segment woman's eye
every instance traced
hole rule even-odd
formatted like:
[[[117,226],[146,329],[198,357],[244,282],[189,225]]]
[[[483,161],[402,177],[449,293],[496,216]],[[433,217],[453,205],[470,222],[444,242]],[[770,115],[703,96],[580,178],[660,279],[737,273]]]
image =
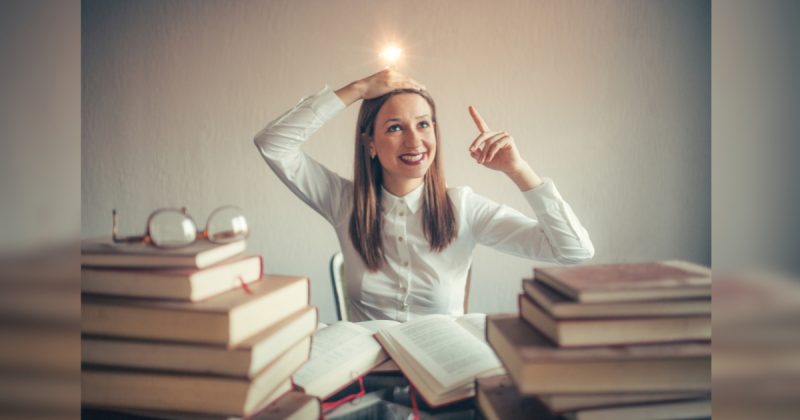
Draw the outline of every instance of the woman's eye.
[[[429,122],[425,121],[423,121],[419,123],[419,127],[422,128],[429,128],[430,126]]]
[[[395,132],[400,130],[400,125],[393,125],[389,127],[387,131],[390,132]]]

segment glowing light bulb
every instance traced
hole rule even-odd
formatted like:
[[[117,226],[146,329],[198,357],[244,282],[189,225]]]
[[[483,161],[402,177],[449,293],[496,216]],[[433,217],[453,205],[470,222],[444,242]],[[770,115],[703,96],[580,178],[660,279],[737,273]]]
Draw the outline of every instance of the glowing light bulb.
[[[402,54],[402,50],[398,47],[393,45],[389,45],[384,48],[380,53],[380,57],[389,65],[395,64],[399,59]]]

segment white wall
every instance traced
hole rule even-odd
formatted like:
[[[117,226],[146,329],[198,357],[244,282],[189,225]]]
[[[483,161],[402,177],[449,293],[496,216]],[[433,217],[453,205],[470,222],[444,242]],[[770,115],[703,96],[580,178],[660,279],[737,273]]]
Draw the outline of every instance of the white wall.
[[[84,1],[82,36],[82,237],[109,234],[111,208],[121,209],[121,230],[130,234],[143,229],[146,215],[156,207],[186,205],[199,221],[218,205],[235,204],[245,208],[253,230],[250,250],[264,255],[267,272],[309,275],[313,283],[312,299],[325,321],[333,318],[327,263],[338,247],[333,231],[322,218],[293,197],[269,170],[252,144],[254,133],[297,101],[328,83],[335,88],[380,69],[375,51],[384,40],[399,39],[409,56],[400,69],[425,84],[437,100],[448,184],[472,186],[477,192],[532,214],[511,181],[471,162],[466,149],[476,133],[466,109],[474,103],[492,128],[512,132],[525,156],[540,175],[552,177],[591,234],[599,262],[678,258],[710,263],[710,6],[704,1],[401,1],[99,1]],[[483,312],[514,311],[521,280],[536,263],[480,248],[475,257],[470,309]],[[352,106],[319,132],[304,150],[342,175],[351,177],[353,133],[357,108]]]

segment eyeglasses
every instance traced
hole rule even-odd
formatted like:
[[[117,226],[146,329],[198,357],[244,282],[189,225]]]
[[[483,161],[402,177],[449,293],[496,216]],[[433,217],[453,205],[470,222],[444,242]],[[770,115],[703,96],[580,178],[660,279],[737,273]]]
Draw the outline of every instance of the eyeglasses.
[[[140,236],[118,237],[118,223],[116,210],[112,210],[112,238],[115,243],[133,243],[140,242],[162,248],[177,248],[187,246],[198,240],[206,239],[215,243],[227,243],[245,239],[249,233],[248,225],[241,209],[233,206],[224,206],[216,209],[210,214],[204,230],[198,230],[195,222],[187,212],[186,208],[167,208],[159,209],[150,214],[147,220],[146,230],[145,234]]]

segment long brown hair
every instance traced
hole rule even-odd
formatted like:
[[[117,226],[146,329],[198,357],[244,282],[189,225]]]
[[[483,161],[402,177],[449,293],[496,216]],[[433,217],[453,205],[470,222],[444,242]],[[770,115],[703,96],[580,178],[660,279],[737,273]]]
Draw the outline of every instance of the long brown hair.
[[[446,248],[457,236],[457,223],[455,217],[453,204],[447,194],[445,179],[440,163],[441,147],[439,127],[436,118],[435,104],[431,96],[425,91],[419,91],[412,89],[398,89],[381,96],[363,101],[360,107],[356,129],[354,168],[354,182],[353,209],[350,222],[350,236],[355,248],[370,271],[377,271],[385,260],[382,236],[382,215],[381,202],[383,170],[378,158],[373,159],[368,152],[369,140],[374,137],[375,120],[380,109],[391,96],[407,93],[417,94],[424,98],[430,106],[436,142],[436,151],[434,159],[423,179],[424,185],[422,212],[424,234],[433,252],[439,252]]]

